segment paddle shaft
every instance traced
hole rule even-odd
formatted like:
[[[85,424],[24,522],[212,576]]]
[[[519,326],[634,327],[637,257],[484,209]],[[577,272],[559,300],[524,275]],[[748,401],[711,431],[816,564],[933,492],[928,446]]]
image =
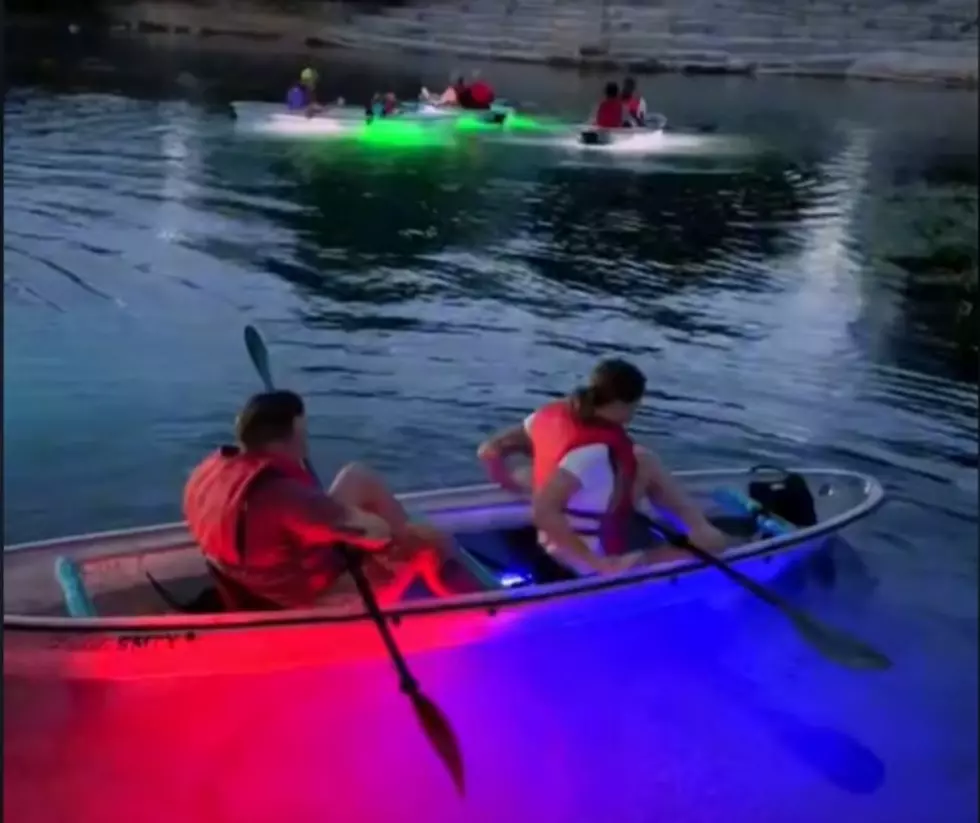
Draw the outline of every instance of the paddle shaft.
[[[891,662],[885,655],[863,642],[840,630],[824,625],[805,611],[794,606],[771,590],[733,568],[720,558],[694,545],[683,535],[660,523],[655,523],[647,518],[652,529],[660,531],[670,543],[689,552],[707,565],[714,567],[735,583],[780,612],[790,620],[800,636],[825,657],[852,668],[883,670],[891,667]]]
[[[682,534],[659,522],[650,520],[650,526],[664,535],[669,543],[690,553],[706,564],[711,566],[770,605],[796,617],[796,609],[769,589],[731,566],[715,555],[694,545]]]
[[[408,695],[418,694],[418,685],[411,673],[392,635],[369,582],[362,568],[359,560],[350,549],[339,545],[336,549],[341,555],[351,574],[359,594],[382,639],[391,660],[399,676],[401,690]],[[253,327],[247,326],[245,335],[247,348],[254,365],[267,391],[275,391],[265,345],[257,331]],[[310,460],[305,459],[305,466],[320,487],[324,487]]]

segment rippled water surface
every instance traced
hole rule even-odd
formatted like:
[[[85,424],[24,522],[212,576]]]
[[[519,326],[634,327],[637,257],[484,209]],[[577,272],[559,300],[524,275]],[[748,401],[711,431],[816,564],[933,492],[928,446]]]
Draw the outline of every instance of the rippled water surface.
[[[675,120],[717,127],[690,150],[641,156],[584,155],[556,146],[468,137],[396,150],[354,142],[269,142],[238,135],[224,119],[180,101],[158,102],[93,93],[56,95],[29,88],[7,94],[4,129],[4,536],[8,542],[177,518],[181,480],[207,449],[227,436],[236,407],[258,386],[240,342],[243,324],[255,322],[268,338],[277,375],[310,400],[315,459],[323,474],[355,457],[376,465],[401,489],[479,480],[473,451],[481,437],[576,384],[600,355],[624,354],[646,369],[652,388],[637,434],[679,469],[769,462],[839,465],[872,473],[887,485],[891,502],[848,537],[876,584],[820,594],[811,604],[890,650],[898,669],[853,693],[837,682],[826,702],[807,691],[807,666],[798,662],[782,687],[874,751],[885,776],[862,787],[831,779],[821,791],[876,795],[835,807],[836,819],[958,823],[974,819],[976,798],[977,580],[977,367],[958,358],[950,332],[958,309],[942,291],[896,263],[935,242],[934,224],[959,220],[976,202],[976,96],[890,87],[672,79],[647,83],[649,102]],[[560,76],[542,75],[521,88],[562,115],[582,112],[588,93]]]

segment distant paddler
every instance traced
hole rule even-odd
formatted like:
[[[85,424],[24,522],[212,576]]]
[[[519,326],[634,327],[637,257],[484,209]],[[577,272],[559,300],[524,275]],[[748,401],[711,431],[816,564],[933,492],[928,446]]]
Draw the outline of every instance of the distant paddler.
[[[369,124],[373,120],[392,116],[402,112],[402,106],[394,92],[389,92],[382,94],[376,92],[365,108],[366,119]]]
[[[461,74],[452,79],[447,87],[441,94],[437,95],[430,93],[428,89],[424,87],[421,89],[420,96],[421,101],[430,105],[442,107],[442,106],[453,107],[460,106],[460,98],[467,88],[465,80]]]
[[[288,110],[297,113],[304,112],[309,118],[324,108],[316,101],[316,88],[318,80],[318,73],[312,68],[306,66],[302,71],[297,82],[288,91],[286,101]]]
[[[487,110],[491,109],[496,98],[494,89],[485,81],[481,78],[479,70],[473,70],[469,84],[461,74],[452,82],[441,95],[435,96],[423,87],[420,94],[420,99],[424,102],[434,106],[458,107],[467,110]]]
[[[645,100],[638,90],[635,79],[631,77],[626,77],[623,83],[622,90],[622,100],[625,107],[627,116],[633,125],[641,127],[645,127],[647,118],[647,105]]]

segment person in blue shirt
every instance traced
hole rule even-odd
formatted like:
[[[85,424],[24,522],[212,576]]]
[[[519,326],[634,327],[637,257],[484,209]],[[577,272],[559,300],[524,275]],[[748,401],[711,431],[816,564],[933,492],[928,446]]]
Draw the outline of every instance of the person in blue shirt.
[[[321,106],[317,103],[315,94],[318,75],[314,69],[307,67],[302,70],[298,82],[289,89],[286,100],[287,107],[291,112],[302,113],[311,116],[321,110]]]

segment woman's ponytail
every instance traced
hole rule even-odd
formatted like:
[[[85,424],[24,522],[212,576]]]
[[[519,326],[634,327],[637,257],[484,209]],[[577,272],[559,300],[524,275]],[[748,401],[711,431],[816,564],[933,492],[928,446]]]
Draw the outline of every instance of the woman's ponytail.
[[[614,402],[620,402],[630,404],[639,402],[645,390],[646,380],[642,373],[634,365],[619,359],[602,361],[593,371],[588,386],[576,389],[570,396],[569,403],[575,415],[584,422],[596,419],[598,409]]]
[[[594,419],[596,415],[597,401],[596,391],[594,387],[589,386],[577,388],[571,395],[570,400],[571,407],[576,416],[583,421],[589,421]]]

